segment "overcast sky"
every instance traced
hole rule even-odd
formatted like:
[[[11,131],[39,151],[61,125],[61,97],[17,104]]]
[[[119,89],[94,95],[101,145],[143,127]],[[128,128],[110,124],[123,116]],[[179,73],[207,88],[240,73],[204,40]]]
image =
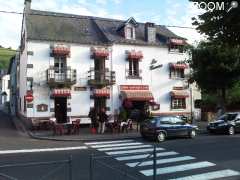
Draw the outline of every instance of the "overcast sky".
[[[200,13],[200,11],[191,3],[186,0],[117,0],[32,0],[32,9],[44,10],[74,14],[95,16],[102,17],[106,17],[125,20],[133,16],[138,22],[152,22],[163,25],[186,26],[192,27],[192,17]],[[22,15],[0,13],[0,45],[7,47],[11,47],[16,49],[19,45],[22,19]],[[0,10],[22,12],[24,7],[24,0],[0,0]],[[178,35],[187,38],[189,43],[200,40],[201,36],[194,29],[172,28],[168,28]]]

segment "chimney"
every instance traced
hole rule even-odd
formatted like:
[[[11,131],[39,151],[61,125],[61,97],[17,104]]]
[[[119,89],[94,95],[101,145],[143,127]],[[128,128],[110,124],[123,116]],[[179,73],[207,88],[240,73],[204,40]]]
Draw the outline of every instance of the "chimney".
[[[156,28],[154,23],[146,22],[145,25],[145,38],[147,42],[151,43],[155,43],[156,41]]]
[[[24,5],[25,3],[25,10],[26,12],[30,10],[31,8],[31,0],[25,0]]]

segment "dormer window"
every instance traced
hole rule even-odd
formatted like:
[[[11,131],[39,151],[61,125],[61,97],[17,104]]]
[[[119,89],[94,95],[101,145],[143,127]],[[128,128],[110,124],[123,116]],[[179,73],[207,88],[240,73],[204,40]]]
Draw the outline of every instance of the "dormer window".
[[[122,36],[126,39],[133,40],[135,40],[136,35],[135,30],[138,24],[137,23],[134,18],[130,17],[132,18],[130,18],[119,26],[117,29],[117,30],[121,36]]]
[[[126,27],[126,39],[134,39],[134,28],[132,27]]]

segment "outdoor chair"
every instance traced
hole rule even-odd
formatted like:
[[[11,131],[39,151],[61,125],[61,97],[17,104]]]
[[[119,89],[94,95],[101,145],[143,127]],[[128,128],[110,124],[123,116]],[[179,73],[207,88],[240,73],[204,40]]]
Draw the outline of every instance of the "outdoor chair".
[[[121,130],[122,132],[126,131],[127,134],[128,132],[128,130],[132,130],[133,128],[133,121],[130,119],[128,119],[127,122],[122,122],[121,125]]]
[[[80,132],[80,124],[81,120],[79,119],[74,120],[76,121],[72,121],[72,134],[79,134]]]
[[[50,121],[51,127],[52,125],[53,135],[63,135],[64,133],[64,126],[61,124],[57,124],[56,122],[52,121]]]

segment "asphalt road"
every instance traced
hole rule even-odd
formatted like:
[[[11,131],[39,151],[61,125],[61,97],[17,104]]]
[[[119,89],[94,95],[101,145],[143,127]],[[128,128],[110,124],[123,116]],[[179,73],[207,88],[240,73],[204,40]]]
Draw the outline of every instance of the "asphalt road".
[[[2,175],[7,175],[19,180],[36,180],[40,179],[53,180],[67,180],[69,177],[69,163],[62,164],[58,162],[50,165],[37,165],[29,164],[23,167],[1,167],[7,164],[12,165],[18,163],[29,163],[67,160],[72,155],[72,164],[73,180],[90,180],[89,176],[90,170],[90,156],[94,154],[92,170],[92,180],[132,180],[136,179],[141,180],[149,180],[153,179],[152,162],[152,157],[145,158],[152,150],[153,142],[140,139],[120,140],[116,140],[109,142],[104,141],[90,142],[63,142],[36,140],[30,138],[26,136],[21,136],[11,124],[11,121],[3,121],[9,119],[1,113],[0,126],[0,180],[5,180],[10,179]],[[170,139],[165,142],[157,144],[157,179],[176,179],[182,177],[187,177],[191,179],[201,179],[203,180],[220,177],[225,180],[232,179],[236,180],[240,179],[240,134],[232,136],[218,135],[200,135],[193,139],[182,138],[176,139]]]
[[[153,152],[152,151],[150,146],[154,143],[140,139],[134,139],[130,141],[103,143],[98,141],[101,144],[68,143],[69,147],[85,147],[88,149],[54,151],[52,152],[18,152],[11,154],[0,154],[0,165],[19,163],[23,163],[36,162],[65,160],[72,156],[73,160],[72,167],[73,175],[73,179],[85,180],[89,180],[90,155],[93,154],[99,159],[94,159],[93,174],[93,180],[103,180],[122,179],[131,180],[135,179],[144,180],[153,179],[151,172],[152,166],[151,164],[152,158],[130,159],[138,156]],[[204,173],[215,172],[220,173],[234,173],[235,176],[240,170],[240,157],[239,153],[240,145],[240,135],[231,136],[217,135],[208,136],[206,135],[201,135],[192,140],[190,139],[171,139],[163,143],[157,144],[157,148],[164,148],[164,150],[160,149],[156,153],[171,153],[167,156],[160,156],[156,158],[161,164],[157,164],[157,168],[160,168],[157,179],[173,179],[193,175],[198,175]],[[11,168],[0,168],[0,173],[7,174],[18,179],[25,180],[36,180],[62,165],[59,163],[55,165],[39,165],[35,166]],[[45,179],[68,179],[68,170],[69,166],[66,163],[65,166],[56,171],[53,175]],[[240,175],[229,178],[225,177],[221,179],[240,179]],[[134,178],[127,178],[121,173],[125,172]],[[132,167],[136,162],[140,162],[143,161],[138,167]],[[170,159],[170,162],[160,162],[165,159]],[[184,170],[177,170],[181,164],[183,169]],[[171,169],[165,167],[170,167],[173,166],[177,166]],[[28,148],[24,148],[23,145],[21,149],[30,149]],[[120,174],[117,170],[122,171]],[[167,173],[163,171],[171,171]],[[103,155],[103,158],[98,157]],[[206,174],[210,177],[211,174]],[[140,152],[133,152],[137,150]],[[186,168],[191,168],[187,170]]]

